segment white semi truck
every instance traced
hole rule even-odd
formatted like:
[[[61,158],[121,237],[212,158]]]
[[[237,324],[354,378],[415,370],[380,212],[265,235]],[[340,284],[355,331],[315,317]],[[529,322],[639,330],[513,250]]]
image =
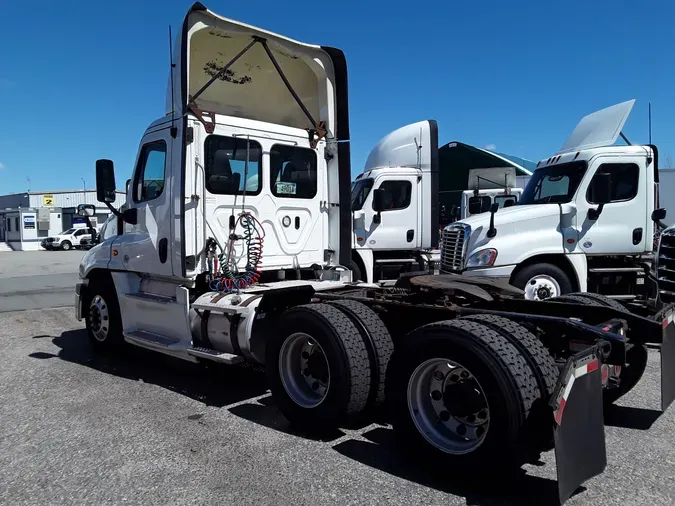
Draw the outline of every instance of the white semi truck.
[[[428,120],[407,125],[391,132],[378,143],[369,154],[363,172],[357,176],[352,185],[351,207],[353,216],[353,264],[354,277],[371,283],[396,280],[401,273],[433,269],[440,261],[439,237],[441,228],[452,221],[488,211],[492,203],[497,203],[500,208],[516,203],[523,190],[516,187],[516,173],[513,167],[480,168],[470,170],[466,190],[461,192],[459,206],[449,209],[442,203],[443,189],[440,185],[440,170],[453,170],[453,166],[439,168],[438,130],[436,121]],[[378,192],[383,203],[382,210],[375,210],[375,196]]]
[[[82,257],[76,291],[75,308],[97,353],[134,345],[195,363],[219,363],[231,366],[244,362],[264,364],[274,402],[293,425],[315,433],[332,430],[346,418],[384,404],[398,438],[412,454],[411,465],[442,465],[450,478],[462,475],[501,476],[544,451],[555,448],[560,500],[564,501],[587,479],[602,472],[606,464],[602,404],[612,402],[635,386],[647,362],[626,361],[627,349],[643,350],[646,342],[660,343],[663,367],[662,410],[675,398],[675,378],[667,372],[675,359],[673,308],[669,306],[648,315],[620,310],[579,295],[581,302],[531,302],[510,285],[459,276],[411,275],[391,289],[350,281],[351,229],[347,63],[340,49],[306,44],[217,15],[196,2],[182,23],[170,73],[167,114],[151,124],[141,139],[124,210],[115,210],[115,176],[112,160],[102,159],[96,162],[97,196],[125,223]],[[78,208],[80,215],[93,215],[93,205]],[[382,210],[385,203],[377,196],[374,208]]]
[[[614,145],[625,122],[634,104],[632,100],[590,114],[581,120],[559,152],[539,162],[517,206],[480,216],[474,216],[449,225],[444,229],[441,268],[444,272],[462,273],[468,276],[485,276],[502,278],[524,291],[528,299],[540,300],[574,292],[593,292],[628,303],[655,297],[655,284],[649,280],[666,212],[659,204],[658,150],[654,145]],[[662,265],[658,275],[662,291],[668,298],[675,290],[675,266],[671,265],[670,257],[662,251]],[[667,252],[671,243],[664,243],[663,247]]]

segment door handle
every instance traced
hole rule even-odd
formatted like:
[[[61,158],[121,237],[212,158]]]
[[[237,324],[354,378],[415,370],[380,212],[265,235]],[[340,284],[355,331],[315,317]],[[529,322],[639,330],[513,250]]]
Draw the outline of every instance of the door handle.
[[[637,245],[638,244],[642,241],[643,233],[643,229],[641,228],[635,228],[633,231],[632,235],[633,245]]]
[[[408,243],[412,242],[414,238],[414,229],[411,229],[407,231],[406,235],[406,239]]]
[[[168,249],[168,239],[166,238],[162,238],[159,242],[158,246],[158,250],[159,258],[161,263],[165,263],[167,259]]]
[[[295,219],[295,229],[298,230],[299,230],[300,226],[300,220],[299,216],[296,216]]]

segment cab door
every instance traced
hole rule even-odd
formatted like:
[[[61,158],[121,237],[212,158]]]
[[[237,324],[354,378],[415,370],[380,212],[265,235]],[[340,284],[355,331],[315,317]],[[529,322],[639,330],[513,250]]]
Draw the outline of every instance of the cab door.
[[[124,233],[117,238],[114,245],[122,267],[130,271],[168,277],[173,274],[172,261],[173,245],[171,239],[171,168],[172,138],[168,127],[147,132],[142,139],[132,179],[129,185],[126,205],[130,209],[137,209],[137,223],[133,225],[128,223],[124,223]]]
[[[371,191],[363,208],[365,229],[362,234],[357,237],[358,244],[374,250],[403,250],[419,248],[421,243],[420,232],[421,228],[421,220],[419,192],[420,180],[417,174],[403,175],[397,175],[376,178],[373,189],[384,190],[384,209],[380,214],[380,220],[377,224],[376,214],[372,207],[374,191]]]
[[[629,157],[621,157],[598,157],[591,162],[589,170],[593,177],[586,177],[578,189],[577,200],[577,221],[579,228],[579,246],[587,254],[628,254],[645,252],[646,241],[651,241],[652,237],[647,235],[647,220],[651,218],[647,209],[646,158],[637,156]],[[595,219],[589,215],[589,210],[597,210],[599,206],[593,201],[591,180],[601,173],[609,174],[611,178],[611,201],[605,204],[600,216]]]

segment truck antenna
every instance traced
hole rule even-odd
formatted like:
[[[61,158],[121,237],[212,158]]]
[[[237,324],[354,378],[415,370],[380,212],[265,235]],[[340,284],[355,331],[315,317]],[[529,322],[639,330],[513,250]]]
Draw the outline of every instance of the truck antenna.
[[[174,90],[174,71],[175,65],[173,61],[172,33],[171,26],[169,23],[169,40],[170,62],[170,74],[171,96],[171,112],[172,118],[171,137],[176,138],[177,134],[177,130],[175,126],[175,113]]]
[[[651,102],[649,102],[648,109],[648,123],[649,141],[650,146],[652,143],[652,125],[651,106]]]

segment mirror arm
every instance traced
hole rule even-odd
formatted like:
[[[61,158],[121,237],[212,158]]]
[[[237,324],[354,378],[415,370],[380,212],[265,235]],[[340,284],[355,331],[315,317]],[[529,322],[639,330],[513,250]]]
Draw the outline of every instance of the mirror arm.
[[[496,236],[497,232],[497,230],[494,226],[494,217],[495,213],[491,209],[490,214],[490,221],[489,228],[486,234],[488,238],[492,238]]]
[[[123,221],[132,225],[137,225],[137,208],[126,209],[123,213],[114,208],[109,202],[105,202],[106,205],[115,216],[123,220]]]
[[[588,217],[589,219],[594,221],[598,219],[602,212],[604,207],[604,203],[600,203],[597,209],[590,208],[588,211]]]

